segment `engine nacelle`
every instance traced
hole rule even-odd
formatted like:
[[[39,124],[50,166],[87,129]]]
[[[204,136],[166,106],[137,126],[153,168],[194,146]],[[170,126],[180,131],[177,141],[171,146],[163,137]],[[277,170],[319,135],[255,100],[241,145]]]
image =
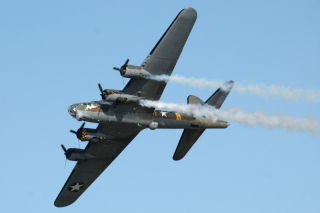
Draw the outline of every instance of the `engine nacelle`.
[[[65,154],[67,159],[73,161],[78,161],[87,160],[95,158],[92,154],[86,152],[85,150],[76,148],[70,148],[66,150]]]
[[[109,140],[112,139],[108,136],[104,134],[99,132],[95,129],[86,128],[82,128],[77,131],[77,138],[82,141],[86,141],[99,142],[105,140]]]
[[[151,75],[148,71],[145,70],[140,66],[129,65],[121,72],[120,73],[123,77],[130,78],[145,78]]]
[[[104,100],[117,103],[130,103],[128,102],[134,103],[139,102],[139,100],[143,99],[142,97],[134,96],[135,95],[123,94],[111,94],[104,97],[106,98]]]
[[[119,71],[122,76],[128,78],[145,78],[151,75],[152,74],[145,70],[140,66],[128,65],[128,63],[130,59],[128,58],[125,62],[120,68],[114,67],[112,68],[115,70]]]
[[[106,95],[117,94],[124,94],[124,92],[120,90],[110,89],[107,89],[103,90],[103,95],[108,96]],[[99,88],[101,86],[100,84]]]

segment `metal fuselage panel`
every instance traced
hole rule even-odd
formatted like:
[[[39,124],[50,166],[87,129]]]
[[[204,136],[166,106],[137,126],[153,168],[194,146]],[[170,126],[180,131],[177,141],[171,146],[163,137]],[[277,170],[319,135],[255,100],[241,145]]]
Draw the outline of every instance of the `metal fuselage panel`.
[[[156,128],[172,129],[205,128],[224,128],[228,127],[228,123],[224,121],[213,121],[205,117],[194,117],[182,114],[175,112],[170,112],[155,110],[148,108],[142,107],[137,104],[117,104],[106,102],[90,102],[75,104],[69,107],[69,114],[79,120],[97,123],[122,123],[135,124],[140,127],[145,128],[149,127],[151,123],[156,124]]]

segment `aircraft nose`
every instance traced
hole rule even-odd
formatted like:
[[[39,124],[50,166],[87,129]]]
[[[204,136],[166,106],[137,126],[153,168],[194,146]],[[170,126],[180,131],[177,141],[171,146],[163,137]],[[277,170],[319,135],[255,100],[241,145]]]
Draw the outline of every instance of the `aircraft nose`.
[[[74,117],[76,116],[76,110],[77,106],[78,105],[74,104],[70,106],[69,105],[68,112],[72,117]]]

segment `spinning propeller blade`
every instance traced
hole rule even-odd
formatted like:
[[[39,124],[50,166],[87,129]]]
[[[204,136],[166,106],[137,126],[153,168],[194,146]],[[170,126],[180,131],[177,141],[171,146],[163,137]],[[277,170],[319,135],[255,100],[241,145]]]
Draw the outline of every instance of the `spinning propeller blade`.
[[[63,144],[61,144],[61,146],[65,154],[66,154],[67,150]]]
[[[100,91],[100,95],[102,99],[105,99],[105,95],[103,91],[103,89],[100,83],[98,81],[98,86]]]
[[[114,67],[112,68],[115,70],[120,71],[120,74],[123,75],[125,74],[126,69],[128,65],[128,63],[130,59],[129,57],[125,62],[120,68]]]
[[[77,132],[73,130],[70,130],[71,133],[77,134]]]
[[[71,130],[69,131],[77,136],[77,138],[82,137],[80,136],[83,128],[84,128],[85,124],[85,122],[83,122],[79,129],[77,131],[73,130]]]

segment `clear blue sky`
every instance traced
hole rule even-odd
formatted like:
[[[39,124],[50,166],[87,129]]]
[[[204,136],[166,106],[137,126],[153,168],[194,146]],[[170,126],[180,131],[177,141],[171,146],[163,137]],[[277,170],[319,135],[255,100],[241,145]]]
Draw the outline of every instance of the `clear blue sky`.
[[[261,127],[248,127],[233,123],[227,130],[210,130],[206,131],[185,158],[177,163],[171,159],[182,130],[144,130],[84,194],[71,207],[57,208],[52,204],[73,167],[74,162],[68,162],[64,168],[65,159],[59,144],[63,143],[68,147],[79,147],[79,142],[68,130],[77,128],[81,125],[67,113],[67,107],[73,103],[100,99],[96,82],[101,82],[104,88],[122,89],[124,83],[117,72],[113,71],[111,67],[121,65],[127,57],[131,57],[131,63],[139,65],[179,11],[184,7],[193,6],[198,12],[198,19],[175,69],[174,74],[212,79],[231,80],[244,82],[261,83],[313,88],[320,88],[320,1],[315,1],[168,1],[34,1],[1,0],[0,5],[0,38],[1,150],[0,165],[1,173],[0,212],[139,212],[169,212],[270,213],[297,212],[320,213],[320,142],[319,137],[304,133],[295,133]],[[270,113],[286,113],[299,116],[319,116],[319,105],[262,98],[231,93],[222,108],[236,106],[249,111],[264,111]],[[184,103],[190,93],[205,99],[214,92],[207,89],[197,89],[169,83],[161,99],[165,101]]]

